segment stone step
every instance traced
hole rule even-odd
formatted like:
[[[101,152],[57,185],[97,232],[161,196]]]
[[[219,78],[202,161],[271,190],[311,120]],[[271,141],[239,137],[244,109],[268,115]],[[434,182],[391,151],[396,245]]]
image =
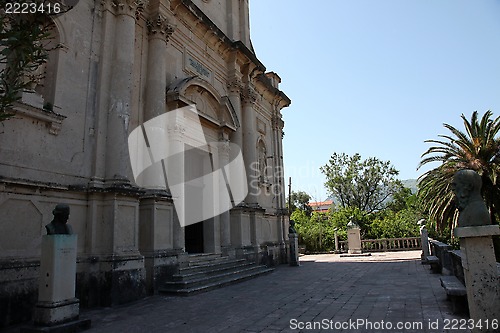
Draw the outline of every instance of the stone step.
[[[225,278],[232,275],[236,276],[236,275],[258,270],[262,267],[255,265],[249,266],[251,267],[237,268],[231,270],[210,275],[196,276],[192,278],[182,278],[176,281],[168,281],[164,283],[164,287],[178,289],[189,288],[206,284]]]
[[[255,266],[255,264],[247,262],[243,260],[236,261],[223,262],[215,264],[191,267],[187,269],[184,269],[177,274],[174,274],[172,277],[173,281],[189,280],[194,279],[199,277],[215,275],[226,272],[241,269],[247,267]]]
[[[258,266],[254,265],[250,268],[240,270],[233,272],[228,272],[209,277],[201,278],[187,281],[172,283],[167,282],[159,292],[163,293],[181,296],[189,296],[215,289],[220,288],[225,286],[255,278],[261,275],[271,273],[274,269],[263,266]]]
[[[226,257],[222,257],[221,254],[207,253],[209,254],[202,253],[200,254],[191,254],[187,256],[186,261],[185,260],[182,264],[181,262],[181,268],[186,267],[209,263],[215,261],[224,260],[228,258]]]
[[[216,270],[220,268],[235,266],[242,263],[247,262],[243,259],[235,259],[223,258],[219,260],[215,260],[208,262],[199,262],[198,264],[179,268],[179,274],[190,274],[198,272],[202,272],[210,270]]]

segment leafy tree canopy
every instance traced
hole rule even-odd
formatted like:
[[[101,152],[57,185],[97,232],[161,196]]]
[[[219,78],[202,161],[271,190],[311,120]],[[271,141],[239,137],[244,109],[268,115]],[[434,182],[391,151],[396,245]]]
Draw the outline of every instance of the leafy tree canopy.
[[[329,163],[320,168],[327,178],[325,185],[331,194],[336,197],[341,206],[345,208],[350,207],[358,208],[366,214],[385,209],[389,202],[390,197],[401,190],[403,187],[402,183],[396,178],[399,173],[388,161],[382,161],[374,157],[363,160],[359,154],[352,155],[352,157],[344,153],[340,154],[334,153],[330,158]]]
[[[499,136],[500,126],[500,117],[493,118],[493,112],[487,111],[480,119],[477,111],[474,111],[469,121],[462,113],[464,131],[447,124],[443,125],[451,133],[447,135],[440,135],[441,140],[429,140],[425,142],[433,144],[422,156],[420,166],[433,162],[440,163],[437,167],[425,173],[420,179],[418,196],[423,208],[432,219],[436,220],[438,229],[453,229],[454,220],[456,216],[456,209],[453,201],[454,196],[450,185],[454,175],[460,169],[472,169],[479,173],[482,179],[482,194],[491,214],[492,222],[498,221],[498,214],[500,210],[500,179],[498,175],[500,171],[500,140]]]
[[[292,213],[297,209],[305,212],[307,216],[311,216],[312,209],[309,205],[310,200],[311,202],[311,197],[306,192],[302,191],[292,191],[291,194],[290,198],[288,198],[287,202],[287,206],[290,205],[290,210]]]

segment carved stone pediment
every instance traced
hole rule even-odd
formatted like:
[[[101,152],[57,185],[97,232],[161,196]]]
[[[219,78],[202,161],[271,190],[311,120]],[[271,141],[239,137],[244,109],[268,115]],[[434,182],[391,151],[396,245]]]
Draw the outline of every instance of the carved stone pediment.
[[[241,125],[237,117],[235,111],[228,97],[220,95],[216,89],[208,82],[196,77],[190,77],[178,81],[171,84],[167,89],[167,104],[176,101],[178,106],[189,104],[195,104],[200,116],[208,121],[218,127],[225,127],[235,131]]]

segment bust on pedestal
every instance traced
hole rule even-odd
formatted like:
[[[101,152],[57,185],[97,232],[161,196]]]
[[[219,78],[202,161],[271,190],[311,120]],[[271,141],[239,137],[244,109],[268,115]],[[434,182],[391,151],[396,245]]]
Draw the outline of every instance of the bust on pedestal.
[[[290,263],[289,261],[290,266],[298,266],[300,265],[299,261],[298,248],[298,235],[294,227],[295,223],[292,219],[289,222],[289,237],[290,259]]]
[[[362,252],[362,245],[359,226],[352,216],[351,221],[347,224],[347,228],[348,248],[348,253],[351,254],[361,254]]]
[[[422,264],[426,263],[427,261],[427,257],[430,256],[429,242],[428,239],[428,232],[426,228],[425,221],[423,218],[416,223],[420,226],[421,244],[422,249],[421,258]]]
[[[482,182],[479,174],[472,170],[460,170],[454,176],[452,187],[455,194],[457,206],[459,211],[458,226],[454,231],[455,236],[459,237],[462,254],[462,264],[464,272],[470,316],[476,323],[482,323],[482,329],[474,328],[472,332],[497,332],[497,327],[493,328],[491,322],[500,318],[500,282],[497,270],[492,236],[500,234],[499,226],[491,224],[489,212],[480,194]]]
[[[70,211],[69,206],[65,204],[58,204],[53,211],[54,219],[45,226],[47,233],[42,239],[38,301],[35,308],[34,319],[35,326],[22,328],[20,332],[75,332],[90,328],[90,320],[79,320],[79,301],[75,296],[76,272],[77,240],[77,235],[72,233],[72,228],[67,223]]]

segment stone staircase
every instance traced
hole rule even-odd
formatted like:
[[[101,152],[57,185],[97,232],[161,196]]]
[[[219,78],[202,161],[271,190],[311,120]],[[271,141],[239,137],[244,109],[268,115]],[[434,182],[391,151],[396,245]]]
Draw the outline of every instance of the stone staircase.
[[[178,273],[173,275],[171,279],[165,283],[159,290],[160,293],[187,296],[196,294],[250,279],[265,274],[272,272],[274,269],[261,265],[257,265],[244,259],[232,259],[224,257],[219,254],[194,254],[188,256],[187,261],[181,264]]]

